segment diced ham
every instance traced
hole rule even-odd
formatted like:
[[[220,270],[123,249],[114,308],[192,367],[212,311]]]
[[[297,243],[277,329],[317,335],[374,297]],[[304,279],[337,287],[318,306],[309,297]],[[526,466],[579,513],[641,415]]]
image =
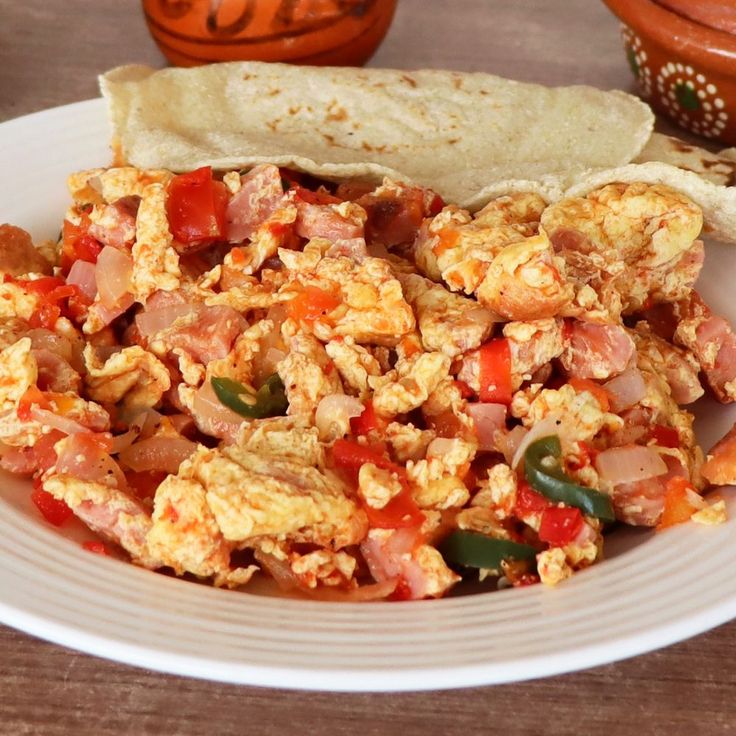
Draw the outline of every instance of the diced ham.
[[[362,238],[364,234],[363,223],[364,214],[362,210],[354,205],[350,205],[355,211],[347,210],[347,216],[343,213],[346,205],[324,204],[314,204],[297,199],[296,204],[297,209],[296,232],[300,237],[310,239],[318,237],[325,238],[333,242],[343,240]],[[356,216],[361,213],[363,217]]]
[[[714,314],[694,290],[689,299],[678,303],[676,308],[680,320],[674,335],[674,341],[691,350],[700,365],[708,384],[716,398],[723,403],[730,403],[736,400],[736,337],[730,324],[723,318]]]
[[[89,234],[104,245],[122,249],[131,246],[135,239],[136,231],[136,216],[140,201],[140,197],[125,197],[111,204],[106,205],[97,219],[89,228]]]
[[[662,456],[668,468],[668,473],[644,480],[620,484],[613,488],[612,499],[617,519],[631,525],[638,526],[656,526],[662,514],[667,488],[667,482],[674,477],[682,477],[689,478],[686,470],[677,458],[667,455]]]
[[[36,273],[51,274],[51,265],[34,246],[30,235],[24,230],[9,224],[1,224],[0,229],[0,274],[6,273],[16,277],[30,273]]]
[[[598,324],[576,320],[572,322],[566,346],[560,360],[570,376],[588,379],[605,379],[623,372],[629,363],[635,352],[634,342],[622,326],[614,324]]]
[[[259,225],[263,222],[275,211],[283,197],[284,193],[279,170],[276,166],[269,164],[263,164],[255,167],[241,177],[241,188],[229,201],[226,213],[227,228],[226,232],[228,241],[232,243],[239,242],[250,238]]]
[[[79,393],[81,386],[81,377],[64,358],[46,348],[40,348],[32,351],[38,367],[38,378],[37,385],[43,391],[51,391],[61,393],[70,392]]]
[[[205,365],[211,361],[223,358],[229,353],[236,338],[240,334],[247,328],[247,322],[237,311],[227,306],[213,306],[211,307],[202,307],[199,311],[196,322],[176,330],[166,336],[166,342],[171,347],[179,347],[185,350],[196,360]]]

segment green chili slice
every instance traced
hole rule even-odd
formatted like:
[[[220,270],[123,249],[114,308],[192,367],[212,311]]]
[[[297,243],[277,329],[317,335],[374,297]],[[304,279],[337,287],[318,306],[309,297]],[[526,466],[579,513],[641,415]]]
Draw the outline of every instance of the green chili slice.
[[[500,571],[502,560],[522,560],[533,559],[537,552],[532,546],[518,543],[508,540],[496,539],[477,533],[465,531],[454,531],[442,542],[438,548],[444,559],[448,562],[467,567],[490,569]]]
[[[563,470],[560,461],[562,453],[559,437],[554,434],[540,439],[530,444],[524,455],[525,477],[532,487],[550,500],[578,508],[586,514],[610,522],[615,520],[614,510],[609,496],[598,491],[576,484]]]
[[[211,379],[212,386],[217,397],[222,404],[244,417],[251,418],[262,418],[283,415],[288,407],[284,386],[278,374],[270,375],[255,394],[240,383],[225,377],[215,377]],[[247,401],[242,397],[248,397]]]

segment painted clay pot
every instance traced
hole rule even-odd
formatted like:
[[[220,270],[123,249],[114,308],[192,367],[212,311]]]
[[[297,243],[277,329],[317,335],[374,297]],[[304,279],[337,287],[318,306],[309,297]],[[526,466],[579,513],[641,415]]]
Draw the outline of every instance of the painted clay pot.
[[[383,39],[392,21],[397,0],[142,0],[143,9],[150,32],[162,52],[173,65],[186,66],[222,61],[243,60],[279,61],[300,64],[327,65],[362,65],[371,57]]]
[[[642,96],[655,110],[691,132],[731,144],[736,144],[736,36],[702,25],[673,12],[650,0],[603,0],[622,22],[622,35],[627,59],[638,84]]]
[[[724,31],[732,34],[736,33],[736,0],[655,0],[662,6],[686,18],[711,28]]]

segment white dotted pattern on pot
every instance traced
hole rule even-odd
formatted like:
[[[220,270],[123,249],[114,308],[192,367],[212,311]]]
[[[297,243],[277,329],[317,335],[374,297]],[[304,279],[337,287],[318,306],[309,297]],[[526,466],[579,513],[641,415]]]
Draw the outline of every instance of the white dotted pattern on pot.
[[[718,137],[724,130],[729,117],[723,98],[719,96],[717,87],[703,74],[690,65],[677,62],[668,62],[659,71],[656,81],[659,100],[670,112],[680,125],[706,137]]]

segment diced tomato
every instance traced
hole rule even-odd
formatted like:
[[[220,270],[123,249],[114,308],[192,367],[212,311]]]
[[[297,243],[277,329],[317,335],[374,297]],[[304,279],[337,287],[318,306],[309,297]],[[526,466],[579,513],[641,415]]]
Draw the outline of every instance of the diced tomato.
[[[53,331],[57,321],[61,315],[61,310],[57,305],[48,303],[43,303],[30,315],[29,324],[32,328],[41,328]]]
[[[339,439],[333,445],[332,452],[335,462],[339,467],[351,471],[355,471],[356,476],[361,466],[367,463],[371,463],[377,466],[397,473],[401,479],[405,479],[405,473],[404,469],[389,459],[377,449],[363,445],[355,441]]]
[[[62,272],[66,275],[76,260],[83,260],[95,264],[103,245],[87,232],[92,224],[87,213],[80,213],[80,224],[75,224],[66,219],[63,224],[62,234],[61,265]]]
[[[72,516],[73,512],[63,500],[56,499],[54,496],[38,487],[31,494],[31,499],[48,522],[57,527],[62,525]]]
[[[569,379],[568,383],[574,388],[576,392],[581,392],[586,391],[592,394],[596,399],[600,406],[602,411],[607,412],[610,408],[610,397],[607,391],[600,385],[589,379],[577,378],[574,377]]]
[[[392,594],[387,599],[391,601],[400,601],[411,600],[412,596],[412,591],[410,586],[404,578],[400,578]]]
[[[50,405],[46,395],[34,385],[29,387],[20,398],[17,407],[17,412],[18,418],[22,421],[31,421],[31,409],[34,404],[42,408],[49,409]]]
[[[450,408],[440,413],[427,417],[427,422],[428,428],[434,430],[439,437],[448,438],[462,437],[468,430],[467,428],[459,418]]]
[[[658,524],[656,528],[660,530],[688,521],[693,513],[698,509],[689,501],[687,491],[689,490],[696,491],[691,483],[685,478],[681,476],[677,476],[668,480],[664,500],[664,508]]]
[[[572,542],[582,529],[584,522],[583,516],[578,508],[553,506],[548,506],[542,513],[539,532],[540,540],[556,547],[564,546]]]
[[[290,317],[298,321],[313,321],[332,311],[341,304],[339,299],[326,291],[317,287],[311,286],[307,286],[293,299],[287,303],[287,310]]]
[[[425,517],[413,499],[409,489],[406,485],[400,494],[396,495],[383,509],[376,509],[364,504],[364,509],[368,517],[370,527],[374,528],[393,529],[420,526],[424,523]]]
[[[371,401],[366,401],[364,411],[360,416],[351,418],[350,422],[352,433],[358,435],[366,435],[371,431],[379,429],[380,424]]]
[[[228,191],[224,184],[213,179],[211,167],[207,166],[191,172],[173,177],[168,186],[166,208],[170,229],[175,239],[184,246],[203,245],[225,238],[226,214]]]
[[[166,477],[167,473],[163,471],[127,471],[125,475],[128,485],[136,496],[141,499],[153,498],[158,487]]]
[[[445,202],[439,194],[435,194],[429,205],[429,215],[433,216],[439,213],[445,206]]]
[[[483,345],[480,349],[480,368],[479,372],[480,388],[480,398],[482,402],[510,404],[512,399],[513,389],[511,369],[511,355],[509,343],[506,338],[498,338]]]
[[[593,465],[597,456],[600,452],[586,442],[577,442],[578,447],[577,458],[567,460],[567,466],[574,470],[578,470]]]
[[[291,188],[296,191],[296,196],[303,201],[310,204],[318,204],[320,205],[341,203],[343,200],[329,193],[324,187],[320,187],[315,191],[307,189],[298,184],[292,184]]]
[[[652,427],[650,436],[658,446],[670,448],[680,448],[680,442],[679,435],[676,429],[659,424],[656,424]]]
[[[47,434],[42,435],[36,442],[32,448],[36,464],[36,468],[39,473],[43,473],[56,463],[57,459],[57,454],[54,448],[55,444],[65,436],[60,430],[53,430]]]
[[[466,382],[459,380],[455,380],[454,383],[456,387],[460,391],[462,398],[471,398],[475,396],[475,392],[473,390]]]
[[[231,249],[230,254],[232,261],[233,265],[243,265],[246,261],[246,254],[242,247],[235,247]]]
[[[552,504],[546,498],[536,491],[525,481],[521,480],[518,485],[514,513],[515,515],[523,520],[524,517],[534,514],[540,514]]]
[[[438,257],[447,251],[456,247],[459,241],[460,234],[458,230],[450,228],[444,228],[438,233],[439,241],[433,248],[435,255]]]
[[[102,555],[107,557],[108,552],[106,547],[103,542],[99,541],[86,541],[82,543],[82,548],[93,553]]]

